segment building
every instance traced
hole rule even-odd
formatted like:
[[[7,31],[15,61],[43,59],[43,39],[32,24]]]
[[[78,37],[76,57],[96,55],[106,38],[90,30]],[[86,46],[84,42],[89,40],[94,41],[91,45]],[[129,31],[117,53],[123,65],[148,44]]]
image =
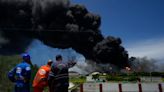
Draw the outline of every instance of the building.
[[[69,71],[69,77],[80,77],[81,75],[77,72],[73,71]]]

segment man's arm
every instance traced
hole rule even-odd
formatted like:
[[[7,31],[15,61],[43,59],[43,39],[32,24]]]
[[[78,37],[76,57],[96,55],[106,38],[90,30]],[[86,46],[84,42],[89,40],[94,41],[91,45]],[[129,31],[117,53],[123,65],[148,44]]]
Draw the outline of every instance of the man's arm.
[[[7,77],[8,75],[9,80],[13,82],[15,82],[16,81],[15,76],[16,71],[16,67],[15,67],[9,71]]]
[[[76,63],[77,62],[71,61],[67,63],[67,67],[69,68],[73,67]]]

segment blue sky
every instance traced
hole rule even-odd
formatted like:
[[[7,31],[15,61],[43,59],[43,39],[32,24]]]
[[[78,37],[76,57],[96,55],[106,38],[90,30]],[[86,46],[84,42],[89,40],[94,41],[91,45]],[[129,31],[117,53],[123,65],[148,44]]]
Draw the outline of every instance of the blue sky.
[[[40,41],[36,39],[35,39],[28,48],[27,51],[30,55],[31,57],[32,63],[35,64],[40,65],[38,66],[46,64],[46,62],[50,59],[54,61],[55,61],[55,56],[59,54],[63,56],[63,61],[67,61],[67,60],[72,58],[72,57],[76,59],[77,60],[79,61],[77,62],[84,62],[85,60],[84,56],[78,53],[71,48],[65,49],[60,49],[54,48],[47,46]]]
[[[131,42],[140,40],[147,39],[155,37],[155,38],[164,36],[164,0],[72,0],[72,2],[77,3],[83,4],[92,12],[96,14],[99,14],[102,18],[102,23],[101,27],[102,33],[106,36],[111,35],[119,37],[121,37],[125,43],[131,43]]]
[[[102,24],[100,28],[102,32],[102,33],[105,37],[109,35],[116,36],[114,37],[119,37],[122,39],[123,45],[129,53],[130,57],[131,56],[143,57],[146,56],[150,58],[154,58],[156,59],[164,62],[164,0],[71,0],[71,2],[85,5],[90,12],[101,15],[102,20]],[[40,42],[36,40],[35,41],[37,44],[32,48],[29,53],[32,54],[39,54],[42,59],[44,57],[44,61],[48,59],[49,58],[53,58],[56,53],[53,52],[63,53],[67,53],[67,50],[61,50],[57,51],[52,48],[45,46]],[[78,54],[74,51],[70,49],[68,50],[73,52],[70,52],[78,55],[76,56],[81,57],[83,61],[84,60],[82,56]],[[37,52],[40,51],[39,53]],[[37,57],[32,57],[35,58]]]

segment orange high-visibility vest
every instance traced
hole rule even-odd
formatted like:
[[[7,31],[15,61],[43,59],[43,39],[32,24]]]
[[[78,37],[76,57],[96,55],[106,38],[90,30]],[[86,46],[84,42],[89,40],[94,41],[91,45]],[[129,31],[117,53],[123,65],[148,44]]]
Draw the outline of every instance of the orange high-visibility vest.
[[[51,66],[47,65],[43,65],[45,66],[41,66],[40,68],[36,74],[36,75],[33,81],[33,87],[38,87],[43,88],[48,85],[48,80],[47,82],[48,75],[51,69]]]

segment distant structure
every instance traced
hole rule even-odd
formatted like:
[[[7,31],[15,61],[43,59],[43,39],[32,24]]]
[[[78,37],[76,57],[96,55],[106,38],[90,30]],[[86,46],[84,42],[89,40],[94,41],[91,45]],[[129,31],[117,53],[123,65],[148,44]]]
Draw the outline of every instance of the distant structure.
[[[70,79],[72,77],[80,77],[81,75],[77,72],[73,71],[69,71],[69,75]]]

